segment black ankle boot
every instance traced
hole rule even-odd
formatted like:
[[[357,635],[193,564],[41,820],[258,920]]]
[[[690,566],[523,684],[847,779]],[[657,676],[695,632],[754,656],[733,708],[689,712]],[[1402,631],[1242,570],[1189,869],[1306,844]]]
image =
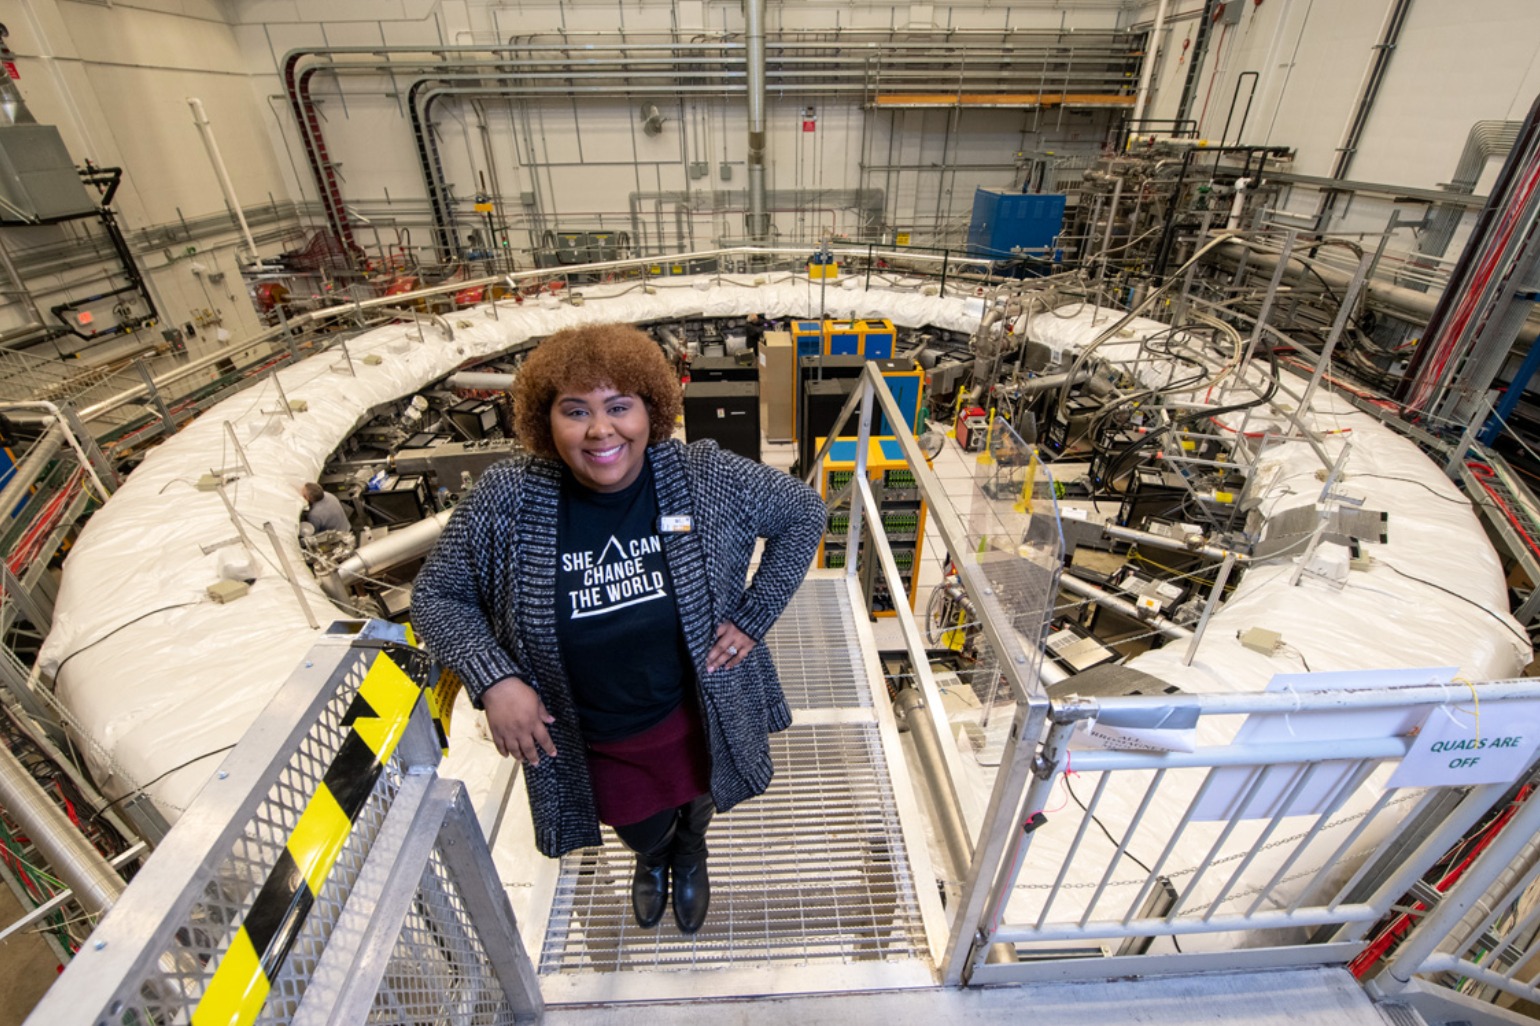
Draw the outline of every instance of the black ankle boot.
[[[710,887],[705,854],[690,858],[675,857],[673,868],[674,889],[673,906],[676,922],[681,932],[688,935],[697,932],[705,922],[710,903]]]
[[[631,892],[633,911],[637,924],[644,928],[652,928],[658,924],[667,905],[669,889],[670,865],[666,854],[661,861],[654,862],[642,856],[637,857]]]
[[[680,807],[672,860],[673,880],[673,906],[676,922],[682,934],[692,934],[699,930],[705,921],[709,907],[710,893],[705,834],[716,808],[708,793]]]

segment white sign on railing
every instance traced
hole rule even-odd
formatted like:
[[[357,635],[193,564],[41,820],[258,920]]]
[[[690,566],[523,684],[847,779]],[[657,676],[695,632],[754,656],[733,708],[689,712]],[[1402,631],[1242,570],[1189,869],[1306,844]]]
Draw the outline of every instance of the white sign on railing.
[[[1533,763],[1540,740],[1540,705],[1533,703],[1508,703],[1503,706],[1500,721],[1483,721],[1478,705],[1473,700],[1470,704],[1437,706],[1429,713],[1411,749],[1387,784],[1392,787],[1454,786],[1513,782]]]

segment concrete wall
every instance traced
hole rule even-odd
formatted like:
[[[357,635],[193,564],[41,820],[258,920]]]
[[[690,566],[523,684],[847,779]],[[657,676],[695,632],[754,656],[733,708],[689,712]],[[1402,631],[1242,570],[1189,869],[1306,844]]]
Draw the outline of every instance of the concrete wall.
[[[685,96],[654,97],[665,126],[657,136],[642,132],[638,101],[614,97],[503,99],[446,99],[434,111],[446,174],[463,206],[493,175],[506,202],[503,212],[524,235],[516,245],[537,245],[544,230],[626,230],[635,246],[655,251],[736,241],[743,237],[747,114],[743,98]],[[786,199],[773,218],[778,239],[811,245],[826,231],[857,237],[860,225],[854,206],[831,199],[858,189],[882,189],[888,226],[913,232],[914,241],[954,241],[966,223],[976,185],[1010,185],[1017,151],[1097,149],[1112,122],[1107,113],[1020,110],[870,111],[856,98],[771,93],[767,107],[767,185]],[[242,51],[260,92],[282,91],[278,72],[288,52],[305,46],[493,45],[532,38],[544,42],[623,33],[633,42],[742,36],[743,14],[740,2],[669,2],[620,5],[579,1],[488,4],[399,0],[364,5],[270,0],[229,5]],[[407,243],[396,227],[426,216],[425,192],[402,99],[410,79],[352,75],[318,79],[328,147],[343,169],[349,201],[384,229],[384,246],[427,244],[418,228]],[[804,2],[769,4],[767,33],[877,31],[940,39],[946,31],[979,37],[1026,29],[1103,29],[1120,27],[1130,5],[1115,2],[929,5]],[[285,120],[270,124],[296,190],[316,199],[293,124]],[[366,249],[375,245],[370,228],[359,235]],[[689,175],[691,165],[705,165],[704,178]]]
[[[1432,189],[1450,180],[1474,121],[1523,119],[1540,90],[1540,6],[1528,0],[1413,0],[1347,173],[1348,179]],[[1257,72],[1257,86],[1243,142],[1296,147],[1298,154],[1293,170],[1308,175],[1330,175],[1393,1],[1240,0],[1241,21],[1233,27],[1214,26],[1202,66],[1193,111],[1204,137],[1219,139],[1242,73]],[[1192,53],[1182,42],[1195,37],[1202,0],[1171,0],[1151,115],[1173,118]],[[1330,230],[1356,234],[1372,247],[1396,207],[1405,219],[1416,220],[1427,206],[1362,195],[1337,204]],[[1284,200],[1287,210],[1314,213],[1321,203],[1318,190],[1297,186]],[[1417,240],[1409,229],[1399,229],[1392,240],[1391,251],[1414,249]],[[1501,156],[1489,160],[1476,190],[1485,195],[1501,163]],[[1251,86],[1241,86],[1230,134],[1233,143]],[[1145,3],[1131,21],[1137,25],[1152,21],[1157,4]],[[1463,227],[1446,254],[1452,260],[1465,240]]]
[[[107,5],[86,0],[0,0],[25,97],[39,121],[58,125],[74,158],[126,169],[117,204],[168,322],[214,321],[239,336],[257,324],[236,270],[237,237],[185,102],[195,94],[205,103],[243,207],[267,218],[259,228],[264,256],[297,247],[324,220],[281,80],[281,61],[295,48],[491,45],[524,38],[586,40],[623,33],[629,41],[742,38],[740,0],[512,0],[137,0]],[[686,95],[654,97],[665,124],[656,136],[642,131],[638,101],[620,96],[442,99],[432,118],[465,233],[477,226],[470,200],[483,186],[496,193],[520,267],[547,230],[625,230],[634,249],[660,251],[738,241],[743,235],[747,110],[742,98]],[[856,239],[908,231],[914,244],[955,244],[966,226],[975,187],[1010,185],[1023,154],[1096,152],[1108,137],[1111,115],[1059,109],[873,110],[860,97],[771,93],[767,108],[767,170],[776,242],[811,247],[827,232]],[[1448,179],[1473,121],[1522,117],[1540,86],[1540,7],[1529,0],[1415,0],[1348,176],[1428,188]],[[1328,174],[1391,0],[1242,0],[1239,24],[1215,27],[1200,64],[1192,110],[1206,136],[1218,138],[1229,118],[1231,139],[1297,147],[1299,173]],[[406,115],[403,75],[318,75],[324,129],[360,245],[379,261],[432,252],[426,191]],[[934,44],[1040,29],[1076,32],[1150,24],[1157,4],[1115,0],[909,4],[790,0],[768,4],[770,38],[819,32],[832,43],[866,30]],[[43,305],[93,294],[113,281],[84,224],[4,231],[3,242],[19,259],[69,246],[76,258],[52,263],[35,288]],[[1202,0],[1171,0],[1147,114],[1172,117],[1189,67]],[[1359,196],[1338,205],[1332,227],[1373,243],[1394,206],[1388,199]],[[1288,210],[1315,211],[1320,194],[1297,186],[1283,198]],[[1232,110],[1237,80],[1247,71],[1259,78],[1243,132],[1240,123],[1249,83]],[[862,224],[857,193],[880,197],[880,225]],[[25,319],[13,304],[0,307],[0,331]],[[1402,229],[1391,250],[1416,247],[1414,234]],[[1484,192],[1497,168],[1493,160],[1477,189]],[[1417,217],[1425,207],[1401,203],[1404,216]]]
[[[227,214],[210,234],[184,226],[227,209],[186,100],[200,97],[214,129],[237,194],[243,206],[286,200],[290,192],[262,123],[260,96],[252,90],[235,35],[221,7],[209,0],[177,0],[108,6],[64,0],[11,0],[0,5],[20,77],[17,84],[37,121],[57,126],[74,161],[123,168],[125,175],[113,204],[137,252],[165,325],[193,323],[201,338],[222,328],[237,336],[256,330],[258,322],[237,271],[235,244],[240,238]],[[40,254],[51,255],[47,273],[28,279],[40,307],[81,299],[123,284],[97,221],[91,219],[54,226],[5,229],[0,241],[23,267]],[[25,313],[15,303],[0,307],[0,330],[26,322]],[[111,299],[87,306],[96,316],[90,331],[114,320]],[[87,351],[95,358],[125,347],[120,341],[106,341]],[[85,344],[80,340],[63,339],[61,350]]]

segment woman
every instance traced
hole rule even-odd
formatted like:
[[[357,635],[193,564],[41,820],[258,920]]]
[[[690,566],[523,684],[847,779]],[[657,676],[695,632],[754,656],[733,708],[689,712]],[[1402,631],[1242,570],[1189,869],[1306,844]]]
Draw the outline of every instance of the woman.
[[[455,513],[414,584],[413,621],[431,653],[463,677],[473,701],[484,710],[497,749],[524,762],[538,848],[549,857],[600,843],[599,822],[608,823],[637,857],[631,892],[636,919],[644,928],[658,924],[672,891],[676,922],[687,935],[701,928],[709,903],[705,832],[713,814],[764,792],[773,774],[767,737],[792,721],[763,638],[803,580],[824,527],[826,510],[814,491],[791,477],[702,441],[686,446],[670,440],[681,405],[680,386],[657,344],[629,325],[603,325],[564,330],[546,340],[525,362],[514,385],[516,430],[531,456],[502,463],[485,474]],[[757,538],[766,539],[752,583],[746,580]]]

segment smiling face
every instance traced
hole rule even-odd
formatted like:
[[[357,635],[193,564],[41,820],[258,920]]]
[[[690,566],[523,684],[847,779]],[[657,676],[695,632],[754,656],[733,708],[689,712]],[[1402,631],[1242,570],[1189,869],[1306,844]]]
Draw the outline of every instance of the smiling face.
[[[622,490],[637,480],[643,466],[650,430],[650,420],[645,402],[635,394],[618,392],[609,386],[602,386],[586,393],[559,392],[550,409],[551,432],[558,455],[582,485],[596,492],[613,492]]]

